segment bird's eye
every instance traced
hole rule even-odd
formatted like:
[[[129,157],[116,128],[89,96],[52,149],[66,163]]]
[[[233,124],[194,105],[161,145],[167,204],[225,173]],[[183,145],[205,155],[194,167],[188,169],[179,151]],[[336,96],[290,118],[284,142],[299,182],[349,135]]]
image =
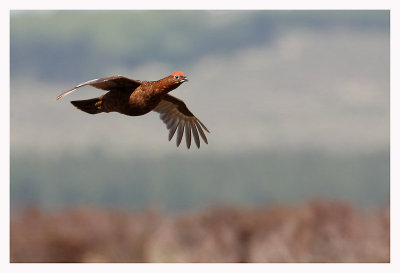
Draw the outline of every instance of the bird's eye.
[[[180,77],[177,75],[175,75],[174,78],[177,79]]]

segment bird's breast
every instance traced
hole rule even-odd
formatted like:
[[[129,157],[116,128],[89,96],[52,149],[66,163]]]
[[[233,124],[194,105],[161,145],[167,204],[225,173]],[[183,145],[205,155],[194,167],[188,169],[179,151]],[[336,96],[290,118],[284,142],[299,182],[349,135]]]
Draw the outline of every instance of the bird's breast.
[[[138,115],[143,115],[151,111],[158,105],[161,100],[163,96],[163,95],[156,92],[149,92],[145,90],[141,89],[137,90],[135,90],[130,96],[128,101],[124,108],[124,114],[137,116]]]

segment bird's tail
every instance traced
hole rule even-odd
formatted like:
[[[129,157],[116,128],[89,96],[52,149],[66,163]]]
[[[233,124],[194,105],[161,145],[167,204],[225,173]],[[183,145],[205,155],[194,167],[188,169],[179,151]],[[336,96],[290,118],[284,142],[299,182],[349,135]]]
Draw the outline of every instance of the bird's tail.
[[[83,100],[75,101],[71,101],[72,104],[77,108],[81,110],[90,114],[95,114],[103,112],[101,105],[101,99],[97,98],[92,98],[94,99]]]

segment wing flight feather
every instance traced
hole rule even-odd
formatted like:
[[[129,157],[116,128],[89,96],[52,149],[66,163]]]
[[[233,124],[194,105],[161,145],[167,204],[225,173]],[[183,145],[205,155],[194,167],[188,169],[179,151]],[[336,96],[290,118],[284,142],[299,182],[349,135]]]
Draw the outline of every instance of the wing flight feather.
[[[160,117],[166,125],[169,132],[168,138],[171,140],[177,131],[176,145],[179,146],[182,140],[184,134],[185,134],[186,144],[187,148],[189,149],[191,145],[192,135],[195,143],[198,148],[200,148],[200,136],[207,145],[208,143],[204,130],[209,133],[209,131],[202,122],[195,117],[186,106],[183,101],[174,97],[170,95],[166,95],[153,111],[160,113]]]

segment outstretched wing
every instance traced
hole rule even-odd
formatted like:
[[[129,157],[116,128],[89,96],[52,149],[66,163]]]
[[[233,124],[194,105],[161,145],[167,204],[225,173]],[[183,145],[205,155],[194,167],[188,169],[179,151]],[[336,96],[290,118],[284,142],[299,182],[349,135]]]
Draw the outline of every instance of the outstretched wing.
[[[141,81],[130,79],[126,77],[117,75],[118,76],[113,76],[97,79],[92,80],[82,83],[78,85],[73,88],[66,91],[56,97],[56,100],[58,100],[74,91],[79,88],[88,85],[92,86],[99,89],[110,91],[133,90],[137,88],[141,83]]]
[[[172,96],[167,94],[163,99],[157,106],[153,111],[160,113],[160,117],[167,126],[167,129],[169,129],[169,140],[171,140],[177,130],[177,141],[176,143],[178,147],[181,142],[183,135],[185,130],[186,142],[187,148],[190,148],[191,142],[191,134],[193,133],[194,140],[198,148],[200,148],[200,141],[199,134],[205,143],[208,144],[206,136],[203,129],[209,133],[209,131],[202,122],[195,117],[188,109],[183,101]]]

